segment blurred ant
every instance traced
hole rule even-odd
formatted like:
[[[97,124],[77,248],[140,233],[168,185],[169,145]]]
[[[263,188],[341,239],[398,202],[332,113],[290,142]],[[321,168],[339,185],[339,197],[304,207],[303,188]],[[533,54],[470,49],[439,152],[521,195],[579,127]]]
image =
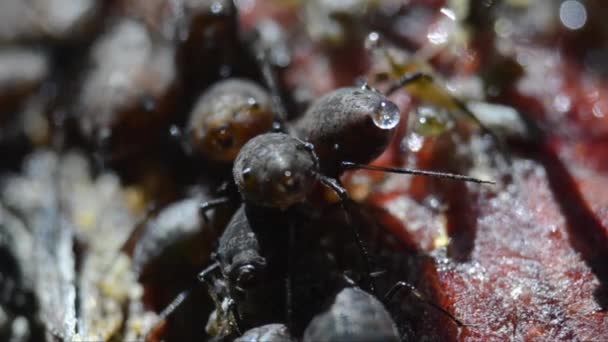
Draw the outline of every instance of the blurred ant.
[[[232,163],[243,145],[254,136],[272,130],[274,118],[270,105],[270,95],[265,90],[255,83],[246,79],[228,78],[214,84],[201,95],[194,106],[187,123],[185,134],[176,126],[172,126],[170,132],[173,137],[180,140],[181,145],[188,155],[216,163]]]

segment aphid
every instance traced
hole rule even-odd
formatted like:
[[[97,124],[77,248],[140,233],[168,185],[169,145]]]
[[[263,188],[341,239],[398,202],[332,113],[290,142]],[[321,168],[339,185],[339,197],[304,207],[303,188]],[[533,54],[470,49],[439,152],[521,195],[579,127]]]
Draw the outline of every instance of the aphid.
[[[268,341],[287,342],[294,341],[290,335],[287,327],[283,324],[268,324],[260,327],[253,328],[247,331],[241,336],[233,340],[236,342],[263,342]]]
[[[401,341],[396,325],[391,316],[380,301],[370,294],[356,287],[345,287],[336,297],[330,308],[313,319],[304,332],[303,341],[307,342],[334,341]]]
[[[252,81],[234,78],[220,81],[212,86],[202,94],[194,106],[187,124],[185,141],[186,147],[193,154],[208,160],[219,162],[232,162],[242,147],[248,140],[257,135],[272,130],[274,119],[270,104],[270,98],[266,91]]]

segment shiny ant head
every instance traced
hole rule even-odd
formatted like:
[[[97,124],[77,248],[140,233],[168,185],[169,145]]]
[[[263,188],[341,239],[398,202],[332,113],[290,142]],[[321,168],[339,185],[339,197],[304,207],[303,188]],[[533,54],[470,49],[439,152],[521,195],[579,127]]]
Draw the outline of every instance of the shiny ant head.
[[[248,140],[257,135],[270,130],[272,127],[274,116],[270,108],[270,100],[268,94],[260,87],[253,82],[241,79],[230,79],[219,82],[201,96],[192,113],[188,126],[188,136],[190,144],[195,151],[203,157],[210,160],[225,162],[232,162],[239,152],[241,148]]]
[[[242,149],[235,161],[233,169],[234,180],[245,202],[260,206],[285,209],[293,205],[304,201],[312,189],[318,177],[318,161],[310,146],[295,138],[283,133],[269,133],[260,135],[250,140]]]

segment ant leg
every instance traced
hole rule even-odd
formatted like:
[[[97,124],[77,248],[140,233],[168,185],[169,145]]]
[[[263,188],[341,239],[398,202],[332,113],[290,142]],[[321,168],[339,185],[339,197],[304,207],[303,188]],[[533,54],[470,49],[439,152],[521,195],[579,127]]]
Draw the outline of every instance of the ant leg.
[[[401,88],[406,85],[424,80],[433,83],[434,86],[437,92],[447,97],[447,98],[454,106],[457,109],[479,126],[483,132],[489,135],[494,140],[504,156],[507,163],[510,164],[510,158],[507,149],[504,145],[502,140],[488,127],[469,109],[465,103],[451,94],[436,82],[432,75],[424,72],[417,71],[417,72],[406,73],[406,74],[402,76],[390,86],[386,92],[386,96],[390,95]]]
[[[422,72],[418,71],[419,72],[415,72],[407,73],[402,76],[390,86],[386,92],[386,96],[390,95],[404,86],[413,83],[417,82],[424,79],[433,82],[433,76],[427,73]]]
[[[190,288],[179,293],[159,314],[157,319],[147,332],[146,332],[144,340],[148,340],[147,338],[149,334],[155,331],[179,306],[187,299],[191,292]]]
[[[371,276],[372,272],[371,259],[369,253],[362,240],[357,226],[352,224],[348,211],[346,207],[349,199],[347,191],[344,187],[339,184],[338,180],[325,176],[321,176],[320,181],[324,184],[332,189],[340,198],[340,204],[343,210],[347,225],[351,227],[355,242],[362,255],[364,260],[364,264],[368,278],[370,291],[375,294],[375,287],[374,280]]]
[[[242,322],[236,306],[235,302],[228,294],[226,299],[226,305],[223,305],[223,300],[220,299],[216,290],[216,285],[211,278],[211,274],[215,272],[221,272],[220,264],[217,261],[212,264],[199,273],[198,278],[199,281],[205,283],[207,286],[209,294],[215,304],[217,310],[221,310],[222,314],[227,312],[231,313],[234,321],[234,325],[236,332],[237,330],[238,335],[242,335]]]
[[[208,211],[214,208],[227,204],[231,202],[231,199],[228,197],[221,197],[219,198],[218,198],[207,201],[204,202],[199,205],[199,211],[201,214],[205,222],[209,222],[209,220],[206,214]]]
[[[212,264],[199,273],[198,278],[199,281],[204,283],[208,285],[212,285],[210,277],[209,277],[211,273],[220,270],[220,265],[217,261]]]
[[[242,320],[241,319],[235,302],[232,298],[228,298],[228,303],[227,305],[226,312],[230,312],[232,314],[234,321],[234,326],[236,331],[239,336],[243,334],[244,329],[243,328]]]
[[[342,161],[341,165],[344,170],[351,169],[364,169],[374,171],[379,171],[393,173],[404,174],[419,175],[440,178],[442,178],[460,181],[477,183],[484,184],[497,184],[493,181],[479,179],[463,175],[448,173],[433,171],[428,171],[404,168],[382,167],[378,166],[361,164],[345,161]]]
[[[169,305],[164,309],[163,309],[159,315],[159,318],[162,320],[166,319],[170,314],[174,312],[185,299],[190,295],[191,289],[187,289],[179,293]]]
[[[467,326],[445,309],[439,305],[430,300],[421,292],[412,285],[403,281],[399,281],[387,292],[383,300],[385,305],[392,300],[397,293],[402,290],[407,290],[408,294],[412,294],[415,298],[437,310],[445,315],[453,321],[460,327]]]

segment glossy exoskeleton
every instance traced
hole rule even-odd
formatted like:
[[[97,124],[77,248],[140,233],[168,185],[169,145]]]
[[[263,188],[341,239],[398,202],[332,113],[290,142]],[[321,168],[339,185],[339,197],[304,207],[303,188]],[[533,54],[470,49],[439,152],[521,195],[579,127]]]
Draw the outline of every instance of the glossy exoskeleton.
[[[195,268],[206,262],[212,248],[212,242],[217,236],[217,231],[225,222],[220,215],[213,215],[214,220],[204,221],[199,214],[198,205],[200,201],[200,197],[191,197],[171,204],[152,217],[148,218],[144,224],[143,231],[134,246],[133,251],[133,267],[136,273],[142,278],[154,277],[155,274],[164,273],[174,264],[188,265]]]
[[[281,324],[268,324],[260,327],[253,328],[247,331],[241,336],[235,339],[235,342],[265,342],[270,341],[283,342],[287,342],[294,341],[290,335],[288,329],[285,325]]]
[[[304,332],[303,341],[309,342],[334,341],[400,341],[397,327],[390,314],[381,302],[372,295],[356,287],[345,287],[336,297],[330,308],[313,319]]]
[[[272,130],[274,118],[270,104],[270,98],[266,91],[252,81],[234,78],[217,82],[202,94],[196,103],[191,113],[186,130],[187,147],[193,154],[208,160],[219,162],[232,162],[242,147],[248,140],[257,135]]]

